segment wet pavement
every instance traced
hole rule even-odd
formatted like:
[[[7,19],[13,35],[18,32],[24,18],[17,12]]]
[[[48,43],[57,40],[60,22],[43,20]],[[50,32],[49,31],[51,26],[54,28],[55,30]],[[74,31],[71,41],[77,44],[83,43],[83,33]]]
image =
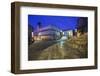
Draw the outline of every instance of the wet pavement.
[[[70,47],[69,44],[70,44],[69,42],[67,46],[67,43],[66,45],[64,44],[68,42],[67,41],[66,39],[59,39],[61,40],[57,40],[45,41],[37,41],[33,43],[33,44],[29,46],[28,51],[28,60],[46,60],[61,59],[72,59],[81,58],[82,54],[83,56],[84,50],[84,49],[80,51],[77,47],[77,49],[75,48]],[[71,45],[73,45],[72,42]]]
[[[56,47],[56,49],[55,50],[57,50],[59,47],[63,47],[64,40],[61,39],[60,40],[51,40],[51,41],[36,41],[36,42],[34,42],[33,44],[29,46],[28,50],[30,50],[28,51],[28,55],[29,55],[29,60],[37,60],[39,58],[40,53],[42,53],[43,51],[48,50],[52,51],[53,48],[55,48]],[[56,44],[57,44],[57,45]],[[56,45],[56,46],[55,45]],[[58,46],[58,47],[57,47]],[[52,48],[52,49],[51,48]]]

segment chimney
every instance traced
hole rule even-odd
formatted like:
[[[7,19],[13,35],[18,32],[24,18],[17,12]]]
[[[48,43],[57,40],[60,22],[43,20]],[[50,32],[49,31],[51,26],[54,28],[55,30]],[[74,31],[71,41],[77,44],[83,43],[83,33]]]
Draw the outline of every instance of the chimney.
[[[39,30],[42,26],[41,22],[38,22],[37,30]]]

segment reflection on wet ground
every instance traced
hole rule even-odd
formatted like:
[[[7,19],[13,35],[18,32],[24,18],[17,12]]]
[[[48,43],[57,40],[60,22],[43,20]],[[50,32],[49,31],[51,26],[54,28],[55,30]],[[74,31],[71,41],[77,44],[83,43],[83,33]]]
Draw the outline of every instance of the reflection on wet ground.
[[[45,57],[45,59],[48,58],[47,56],[50,56],[49,54],[50,54],[50,52],[54,53],[53,51],[57,51],[59,49],[59,47],[62,47],[63,46],[63,43],[64,41],[63,40],[56,40],[56,41],[55,40],[54,41],[38,41],[34,43],[29,47],[29,60],[34,60],[34,59],[37,60],[37,59],[41,59],[42,57]],[[45,56],[43,56],[41,57],[41,55],[44,55],[45,54]],[[47,54],[48,51],[48,54]],[[46,55],[48,55],[46,56]],[[43,59],[44,59],[44,58]]]
[[[80,58],[79,51],[76,49],[72,48],[68,46],[64,47],[66,46],[64,46],[65,40],[63,40],[56,42],[52,42],[47,45],[47,43],[43,42],[45,43],[41,43],[41,45],[37,46],[37,44],[33,47],[29,48],[29,60],[43,60],[58,59],[71,59]],[[44,44],[46,45],[43,45]]]
[[[77,49],[75,46],[75,48],[71,46],[70,46],[70,42],[71,42],[73,41],[68,42],[70,41],[68,41],[65,39],[59,39],[61,40],[51,41],[39,41],[34,43],[30,46],[29,47],[28,56],[29,54],[28,59],[31,60],[43,60],[58,59],[70,59],[83,58],[87,58],[87,50],[82,48],[83,47],[79,47],[79,45]],[[71,43],[72,46],[74,44],[72,43]]]

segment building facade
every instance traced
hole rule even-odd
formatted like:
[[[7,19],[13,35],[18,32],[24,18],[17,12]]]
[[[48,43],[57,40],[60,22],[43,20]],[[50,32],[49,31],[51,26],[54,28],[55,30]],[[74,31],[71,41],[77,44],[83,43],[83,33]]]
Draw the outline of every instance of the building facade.
[[[48,26],[41,28],[43,27],[39,28],[37,28],[39,29],[34,32],[34,37],[33,35],[34,40],[56,40],[61,38],[61,32],[62,34],[61,30],[56,27],[52,25],[48,25]]]
[[[33,27],[30,25],[28,25],[28,45],[32,44],[33,40],[32,41],[33,38],[32,37]]]

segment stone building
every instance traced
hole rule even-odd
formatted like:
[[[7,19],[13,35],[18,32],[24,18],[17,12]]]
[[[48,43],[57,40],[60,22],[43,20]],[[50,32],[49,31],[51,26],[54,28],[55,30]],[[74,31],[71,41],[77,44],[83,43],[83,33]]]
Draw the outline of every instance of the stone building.
[[[34,39],[35,40],[56,40],[61,38],[61,32],[62,34],[61,30],[56,27],[52,25],[49,25],[45,27],[38,28],[38,30],[34,31],[34,37],[33,35]]]

